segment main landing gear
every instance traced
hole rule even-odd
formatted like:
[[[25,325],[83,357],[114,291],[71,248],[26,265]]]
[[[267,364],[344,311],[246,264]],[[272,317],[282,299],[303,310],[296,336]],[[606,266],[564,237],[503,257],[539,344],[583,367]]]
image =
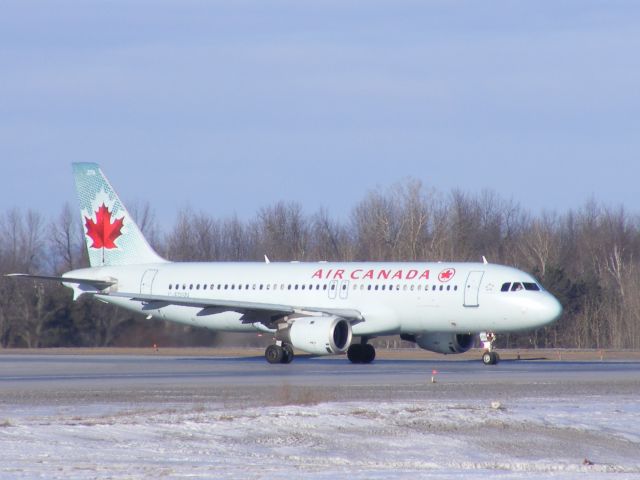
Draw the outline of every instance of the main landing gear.
[[[266,348],[265,353],[265,357],[268,363],[275,364],[281,363],[286,364],[291,363],[294,357],[294,353],[293,348],[290,344],[278,342],[282,344],[280,345],[276,344],[270,345]]]
[[[375,348],[371,345],[367,343],[368,339],[363,337],[361,340],[361,343],[355,343],[349,346],[347,352],[347,356],[349,360],[353,363],[358,364],[358,363],[365,364],[371,363],[375,358],[376,355]]]
[[[482,356],[482,360],[485,365],[494,365],[498,363],[500,359],[499,355],[494,350],[493,343],[495,342],[496,336],[491,332],[480,332],[480,339],[482,343],[485,350]]]

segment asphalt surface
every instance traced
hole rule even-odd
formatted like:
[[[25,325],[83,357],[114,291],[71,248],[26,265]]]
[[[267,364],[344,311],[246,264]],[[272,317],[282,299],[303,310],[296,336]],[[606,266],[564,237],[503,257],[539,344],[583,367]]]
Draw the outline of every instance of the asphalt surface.
[[[344,358],[315,358],[299,356],[289,365],[269,365],[260,357],[173,357],[89,355],[1,355],[0,360],[0,407],[7,409],[14,405],[84,406],[93,404],[148,403],[171,404],[200,403],[242,404],[247,406],[358,400],[403,401],[423,398],[462,399],[476,398],[499,399],[542,397],[561,395],[631,395],[640,393],[640,361],[568,362],[526,360],[506,360],[495,366],[485,366],[478,360],[451,361],[445,360],[378,360],[369,365],[352,365]]]

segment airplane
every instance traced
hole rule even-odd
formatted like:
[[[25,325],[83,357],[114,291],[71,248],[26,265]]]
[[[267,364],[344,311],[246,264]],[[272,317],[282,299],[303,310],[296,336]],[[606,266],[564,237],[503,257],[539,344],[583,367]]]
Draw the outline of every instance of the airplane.
[[[220,331],[239,332],[260,332],[272,335],[275,341],[265,349],[265,358],[270,364],[289,363],[294,359],[294,349],[318,356],[345,353],[352,363],[371,363],[375,358],[375,348],[368,341],[376,337],[398,335],[423,349],[444,354],[464,353],[473,347],[478,333],[485,347],[481,360],[487,365],[497,364],[499,357],[493,345],[497,333],[535,329],[553,323],[562,313],[562,305],[529,274],[512,267],[482,262],[270,262],[265,254],[265,262],[171,262],[161,257],[152,249],[99,166],[94,163],[73,163],[73,170],[88,252],[90,267],[66,272],[61,277],[16,273],[9,276],[58,281],[73,291],[73,300],[85,295],[154,318]]]

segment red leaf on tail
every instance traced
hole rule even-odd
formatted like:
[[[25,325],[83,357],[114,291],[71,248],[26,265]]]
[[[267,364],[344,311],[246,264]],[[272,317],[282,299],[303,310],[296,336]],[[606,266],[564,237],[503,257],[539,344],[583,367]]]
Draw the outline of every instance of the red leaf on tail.
[[[122,234],[121,230],[123,226],[123,221],[124,217],[115,220],[111,224],[111,213],[103,202],[96,213],[96,221],[94,222],[92,218],[85,217],[86,222],[87,234],[93,242],[90,248],[101,248],[112,249],[117,248],[114,242]]]

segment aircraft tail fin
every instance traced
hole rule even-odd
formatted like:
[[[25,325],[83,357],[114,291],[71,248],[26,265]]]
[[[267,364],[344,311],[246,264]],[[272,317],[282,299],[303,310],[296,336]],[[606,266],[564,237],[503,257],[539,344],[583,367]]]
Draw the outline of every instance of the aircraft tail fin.
[[[92,267],[110,265],[122,265],[166,262],[151,247],[126,209],[97,163],[73,163],[73,170],[90,264]]]

